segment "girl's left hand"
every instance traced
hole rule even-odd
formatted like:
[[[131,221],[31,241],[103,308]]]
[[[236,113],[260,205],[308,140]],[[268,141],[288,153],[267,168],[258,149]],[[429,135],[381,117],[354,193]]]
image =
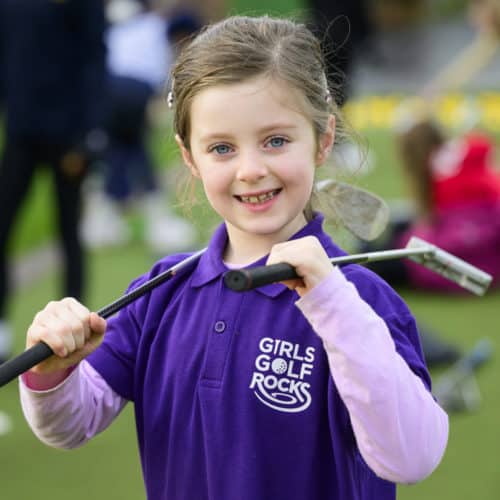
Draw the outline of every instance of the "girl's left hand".
[[[292,290],[296,290],[299,296],[303,296],[327,277],[333,271],[333,267],[327,254],[317,238],[308,235],[307,237],[276,244],[272,248],[266,264],[273,264],[285,262],[293,266],[301,278],[292,280],[288,280],[281,282],[286,286]]]

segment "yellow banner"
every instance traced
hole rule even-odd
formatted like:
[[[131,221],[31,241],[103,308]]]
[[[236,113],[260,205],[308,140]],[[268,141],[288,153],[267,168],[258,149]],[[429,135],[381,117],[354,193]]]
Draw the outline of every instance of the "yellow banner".
[[[395,129],[410,123],[420,115],[419,110],[427,106],[424,101],[398,94],[379,96],[364,96],[349,100],[344,107],[344,112],[349,122],[358,130],[367,129]],[[478,126],[493,132],[500,132],[500,93],[494,92],[484,92],[473,95],[469,95],[458,93],[446,94],[436,100],[432,107],[432,117],[446,127],[453,129],[467,129],[473,126]]]

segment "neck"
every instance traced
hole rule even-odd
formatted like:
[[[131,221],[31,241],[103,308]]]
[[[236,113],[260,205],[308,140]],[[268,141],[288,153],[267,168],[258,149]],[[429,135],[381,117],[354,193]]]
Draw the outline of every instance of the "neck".
[[[254,262],[269,254],[273,246],[278,243],[286,241],[306,225],[308,222],[304,219],[300,226],[299,225],[292,227],[288,226],[281,231],[268,234],[258,234],[245,232],[227,222],[226,226],[228,234],[228,244],[224,254],[223,258],[226,263],[240,266],[244,266]]]
[[[226,249],[224,253],[224,261],[228,264],[240,266],[246,266],[260,259],[269,253],[273,245],[270,241],[269,243],[262,241],[258,246],[253,238],[245,246],[244,242],[238,242],[238,244],[233,244],[231,237],[229,237],[229,241]]]

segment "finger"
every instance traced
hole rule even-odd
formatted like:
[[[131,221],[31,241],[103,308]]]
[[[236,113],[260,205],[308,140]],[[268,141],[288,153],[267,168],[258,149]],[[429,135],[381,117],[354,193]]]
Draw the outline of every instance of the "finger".
[[[68,354],[68,349],[64,341],[63,337],[55,333],[48,327],[37,324],[32,324],[28,330],[28,339],[26,347],[29,348],[41,342],[43,342],[49,346],[55,355],[64,359]]]
[[[73,313],[68,310],[67,305],[62,301],[50,301],[43,310],[36,314],[33,325],[38,325],[45,328],[48,333],[60,336],[69,353],[78,345],[83,344],[83,332],[82,327]],[[71,340],[69,336],[73,337],[73,330],[76,336]],[[41,339],[40,340],[45,341],[48,339]],[[62,351],[59,354],[63,356]]]
[[[280,282],[284,285],[291,290],[295,290],[298,288],[302,288],[305,286],[303,280],[293,279],[295,280],[287,280]]]
[[[81,348],[85,342],[85,330],[90,330],[88,323],[88,318],[81,319],[73,310],[68,307],[68,303],[63,302],[61,307],[54,312],[54,315],[62,324],[60,328],[66,334],[69,332],[73,338],[75,345],[75,349]],[[50,324],[54,325],[54,321]]]
[[[76,341],[73,335],[71,324],[60,317],[53,314],[48,314],[44,316],[44,322],[39,325],[45,327],[47,332],[46,342],[50,345],[54,338],[59,338],[65,348],[61,349],[56,353],[62,357],[66,356],[70,353],[75,351],[76,347]],[[59,342],[56,342],[56,347],[59,348]],[[65,349],[65,353],[62,351]]]
[[[320,245],[316,238],[310,237],[305,237],[297,240],[293,240],[276,244],[272,248],[266,264],[272,264],[280,262],[286,262],[295,267],[310,260],[314,260],[314,257],[318,251],[317,246]]]
[[[90,317],[90,313],[89,309],[75,299],[73,298],[66,298],[62,301],[70,311],[81,321],[83,329],[84,339],[85,340],[89,338],[91,334]]]
[[[97,335],[101,336],[105,333],[107,324],[106,320],[98,315],[97,313],[93,312],[90,315],[89,322],[91,330],[97,334]]]

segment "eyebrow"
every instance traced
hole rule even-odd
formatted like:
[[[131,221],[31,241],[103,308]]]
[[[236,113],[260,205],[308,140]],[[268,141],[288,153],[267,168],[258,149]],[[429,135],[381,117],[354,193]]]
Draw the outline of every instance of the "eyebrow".
[[[264,127],[258,130],[258,134],[263,134],[268,133],[274,130],[292,130],[297,128],[297,125],[288,123],[275,123]],[[201,136],[200,139],[203,142],[208,142],[216,140],[222,140],[227,139],[232,137],[232,133],[216,132],[211,132]]]

